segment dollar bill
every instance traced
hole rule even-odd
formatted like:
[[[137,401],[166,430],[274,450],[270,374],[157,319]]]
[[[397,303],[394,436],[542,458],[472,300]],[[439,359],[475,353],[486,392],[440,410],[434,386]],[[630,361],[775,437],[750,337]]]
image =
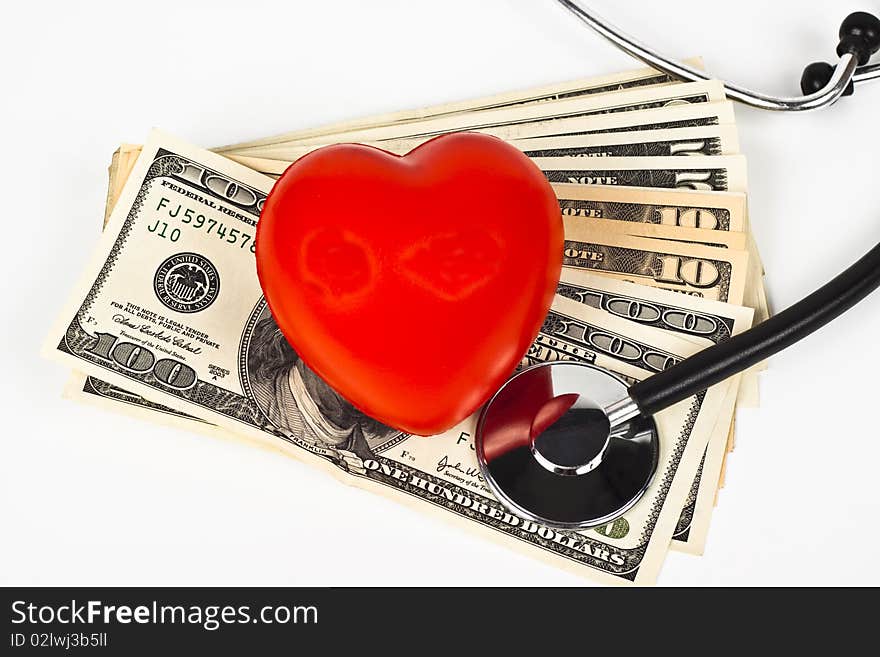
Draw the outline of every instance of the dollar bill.
[[[603,233],[624,232],[637,237],[651,237],[669,240],[698,242],[742,250],[742,233],[730,230],[745,223],[745,195],[741,193],[722,193],[644,188],[621,188],[564,184],[558,184],[553,187],[559,196],[566,222],[567,235],[583,235],[585,239],[594,239]],[[744,377],[738,404],[742,406],[758,406],[758,383],[756,373],[760,366]],[[586,214],[588,218],[598,216],[626,219],[620,223],[627,228],[612,230],[612,222],[579,226],[570,221],[573,216],[581,217]],[[746,288],[741,302],[757,309],[759,318],[763,317],[760,291],[763,285],[753,285]],[[738,235],[738,242],[719,237],[702,237],[716,230],[725,230],[730,235]],[[755,283],[761,278],[756,269],[757,260],[750,260],[748,281]],[[640,225],[638,221],[663,224],[657,228]],[[628,199],[646,203],[624,202]],[[603,203],[597,199],[610,199]],[[566,210],[577,211],[576,215]],[[707,232],[706,227],[715,228]]]
[[[390,125],[416,121],[452,114],[480,111],[559,100],[583,96],[618,92],[626,89],[650,87],[680,82],[665,74],[649,67],[635,70],[569,81],[471,99],[413,109],[379,114],[312,128],[302,129],[246,142],[220,147],[216,152],[225,152],[298,140],[343,132],[360,128]],[[692,65],[700,66],[701,62],[695,58]]]
[[[694,340],[697,349],[723,341],[751,325],[752,309],[672,293],[580,271],[564,270],[559,287],[559,294],[637,324],[664,330]],[[701,554],[704,548],[721,476],[733,421],[733,409],[738,391],[737,380],[733,378],[730,389],[719,407],[717,421],[682,509],[672,537],[672,549],[693,554]],[[159,404],[95,377],[73,371],[64,391],[65,397],[118,412],[122,411],[149,421],[225,438],[231,435],[215,425],[167,406]]]
[[[588,96],[475,112],[457,114],[408,123],[363,128],[334,134],[334,141],[365,142],[404,138],[429,137],[452,131],[467,131],[508,126],[521,126],[550,119],[575,118],[669,107],[674,105],[718,102],[725,99],[723,85],[716,81],[707,81],[622,91],[618,93]],[[264,147],[236,148],[236,154],[255,155],[266,152]],[[326,135],[296,141],[298,146],[326,143]]]
[[[753,320],[753,309],[682,295],[609,278],[589,272],[565,269],[561,277],[558,294],[609,313],[640,326],[648,326],[669,332],[696,341],[698,348],[720,343],[750,327]],[[717,422],[679,518],[673,537],[672,548],[694,554],[702,554],[715,501],[733,418],[733,408],[737,394],[736,382],[732,382],[732,387],[721,407]]]
[[[92,405],[115,412],[120,412],[155,423],[219,437],[229,437],[231,434],[216,425],[168,406],[150,401],[142,396],[93,376],[74,370],[70,375],[61,395],[65,398]]]
[[[166,406],[151,402],[141,396],[112,385],[94,377],[90,377],[78,371],[73,371],[63,391],[63,397],[116,410],[124,409],[131,414],[142,417],[151,421],[180,426],[186,429],[221,435],[223,431],[214,425]],[[113,210],[136,162],[141,153],[142,146],[133,144],[122,144],[114,151],[108,171],[108,184],[105,209],[103,217],[102,230],[106,228]]]
[[[662,157],[626,157],[590,158],[570,157],[536,158],[531,159],[544,173],[551,183],[565,183],[583,185],[646,187],[703,191],[745,191],[747,183],[745,158],[738,155],[722,156]],[[290,161],[232,155],[232,159],[261,173],[275,177],[279,176],[291,165]]]
[[[734,125],[733,104],[729,101],[678,105],[637,111],[566,118],[549,118],[529,123],[476,128],[471,130],[508,140],[589,135],[609,135],[619,133]],[[298,143],[285,143],[245,149],[224,151],[224,155],[250,166],[243,158],[260,158],[292,161],[313,150],[322,146],[346,141],[345,135],[328,135],[322,142],[303,145]],[[405,153],[431,137],[403,137],[378,141],[360,140],[365,143],[398,153]]]
[[[630,132],[703,127],[717,125],[731,125],[735,124],[733,104],[730,100],[707,103],[676,105],[617,114],[594,115],[583,117],[549,119],[522,125],[479,130],[508,140],[560,136],[594,135]]]
[[[738,152],[738,139],[735,126],[729,124],[641,131],[611,132],[565,136],[513,139],[510,143],[532,157],[549,157],[566,156],[599,157],[678,156],[734,154]],[[368,142],[368,144],[402,156],[425,142],[428,138],[405,138],[392,140]],[[283,160],[294,160],[328,144],[325,143],[285,148]],[[238,152],[230,151],[224,154],[247,165],[247,159],[239,160]]]
[[[331,393],[284,342],[262,299],[251,252],[252,231],[271,181],[222,158],[156,132],[148,141],[122,193],[95,255],[47,343],[47,352],[66,364],[154,402],[207,421],[251,441],[271,445],[322,466],[351,482],[436,511],[503,541],[608,581],[648,583],[655,579],[727,388],[721,385],[658,414],[662,452],[658,475],[644,499],[613,526],[582,532],[559,532],[510,515],[489,495],[475,467],[472,444],[473,417],[440,437],[412,438],[369,419],[337,397],[328,408],[321,403]],[[597,363],[632,381],[648,376],[659,363],[669,364],[694,352],[694,344],[658,330],[640,327],[561,298],[527,359],[573,358]],[[661,356],[632,363],[596,347],[598,333],[619,335],[644,352]]]
[[[555,184],[554,189],[560,198],[560,203],[564,216],[603,217],[623,220],[631,224],[642,222],[689,228],[694,227],[735,232],[745,224],[746,210],[745,195],[741,193],[722,193],[659,189]],[[757,309],[761,318],[768,314],[763,303],[761,277],[757,270],[760,262],[755,258],[751,261],[749,280],[756,284],[748,287],[742,302]],[[719,238],[705,239],[692,235],[651,232],[643,227],[633,227],[626,232],[636,236],[697,241],[718,245]],[[757,407],[757,379],[754,373],[745,379],[739,404]],[[741,249],[742,243],[732,244],[728,242],[725,246]]]
[[[715,135],[720,141],[721,154],[733,153],[739,148],[733,123],[733,110],[730,101],[695,105],[678,105],[660,109],[568,119],[549,120],[528,125],[481,130],[482,132],[513,141],[524,149],[529,148],[528,139],[564,138],[575,144],[582,138],[587,149],[605,145],[640,144],[631,152],[644,151],[649,140],[666,131],[688,130],[687,137]],[[225,151],[224,155],[252,169],[272,175],[279,175],[289,163],[320,147],[338,141],[302,146],[273,145],[261,151],[250,150],[249,156],[234,150]],[[428,137],[362,142],[400,154],[406,153],[426,141]],[[137,156],[140,147],[128,145],[127,157]]]
[[[509,141],[513,145],[530,157],[645,157],[737,154],[740,149],[735,125],[717,125],[690,128],[677,128],[658,130],[533,138],[524,138]]]
[[[552,186],[558,199],[563,216],[614,220],[623,222],[688,227],[710,230],[743,232],[747,231],[746,195],[740,192],[722,193],[677,189],[639,188],[557,183]]]
[[[655,224],[712,230],[745,232],[754,280],[753,293],[756,303],[752,305],[758,313],[757,317],[761,322],[769,316],[763,282],[763,268],[753,237],[749,230],[745,193],[700,192],[678,189],[632,188],[558,183],[553,185],[563,216],[572,217],[611,219],[629,224]],[[633,235],[643,235],[643,231],[631,229]],[[710,237],[703,241],[708,244],[714,243]]]
[[[743,192],[747,189],[745,157],[739,155],[717,156],[697,156],[687,158],[671,157],[595,158],[590,159],[574,157],[532,158],[533,162],[543,171],[551,183],[570,183],[584,185],[593,185],[666,188],[671,189],[687,189],[701,191],[728,191]]]
[[[104,226],[109,219],[110,212],[115,205],[122,188],[122,184],[127,179],[133,165],[140,153],[140,145],[122,144],[113,154],[108,171],[108,187],[104,218]]]
[[[584,158],[569,157],[553,158],[537,158],[533,160],[552,181],[565,183],[613,185],[620,184],[628,186],[685,188],[709,191],[715,189],[741,191],[746,189],[745,159],[740,156],[724,156],[708,157],[695,156],[687,158],[668,157],[654,158],[601,158],[588,160],[590,168],[571,169],[575,166],[585,167]],[[684,259],[668,254],[657,260],[648,258],[649,246],[644,244],[642,254],[646,259],[640,265],[651,269],[656,285],[662,281],[668,289],[678,289],[702,296],[730,292],[705,283],[705,275],[725,284],[729,263],[716,272],[715,265],[704,259],[692,257]],[[737,259],[744,271],[739,279],[743,286],[733,298],[709,297],[757,307],[761,301],[755,285],[748,288],[749,296],[744,296],[750,275],[747,267],[752,267],[751,279],[756,280],[757,273],[754,264],[748,266],[746,253],[731,253],[727,257]],[[599,268],[603,262],[631,262],[632,253],[614,248],[601,254],[590,252],[586,259],[566,257],[565,264],[569,266]],[[263,166],[264,173],[279,174],[291,163],[277,161],[266,161],[270,166]],[[576,248],[569,239],[566,243],[567,253]],[[588,244],[593,237],[584,232],[583,244]],[[635,271],[626,271],[624,275],[635,276]],[[701,278],[688,283],[688,276]],[[672,272],[672,266],[682,268]],[[668,270],[661,269],[665,262]],[[696,252],[683,255],[694,256]]]
[[[589,231],[590,234],[601,236],[607,234],[620,234],[651,239],[745,251],[748,247],[748,235],[742,232],[730,231],[719,231],[696,228],[647,223],[626,222],[609,219],[599,219],[563,216],[563,224],[568,235],[578,230]]]
[[[587,228],[572,224],[564,243],[563,267],[592,271],[612,277],[698,297],[741,305],[745,294],[749,260],[747,252],[648,239],[609,233],[597,235]]]
[[[561,294],[633,321],[678,333],[684,337],[706,339],[712,344],[725,340],[750,322],[751,310],[671,293],[598,276],[588,272],[565,270],[559,289]],[[199,419],[149,400],[99,379],[74,372],[65,390],[66,397],[129,413],[154,421],[214,435],[224,435],[223,430]],[[700,470],[681,515],[673,540],[674,548],[694,553],[702,552],[712,507],[706,504],[716,498],[711,482],[716,482],[725,451],[717,446],[726,447],[729,430],[719,418]],[[657,203],[672,200],[680,208],[684,199],[714,198],[720,194],[642,189],[605,188],[598,197],[632,198],[647,194]],[[710,223],[696,215],[682,227],[680,220],[661,223],[657,227],[675,232],[666,233],[636,232],[637,236],[682,239],[690,229],[695,235],[712,234],[711,230],[691,227]],[[122,165],[111,172],[108,188],[108,205],[115,202],[130,168]],[[595,189],[559,184],[560,189],[574,188],[569,194],[590,200],[596,198]],[[719,195],[733,197],[727,201],[727,207],[734,207],[745,198],[740,194]],[[597,231],[608,230],[609,220],[597,220],[591,228]],[[728,215],[720,214],[722,227],[729,229],[732,217],[728,209]],[[737,392],[734,388],[725,401],[724,408],[731,406]],[[135,150],[124,145],[113,155],[114,166],[120,153]],[[635,223],[636,228],[654,228]],[[742,214],[733,212],[734,221]],[[718,229],[718,220],[710,224]],[[738,248],[728,243],[721,246]],[[714,330],[706,330],[713,323]]]
[[[558,291],[560,295],[634,323],[667,331],[692,340],[698,348],[724,341],[751,325],[752,309],[672,293],[580,271],[564,270]],[[716,423],[693,484],[690,489],[672,537],[674,549],[700,555],[703,550],[727,444],[738,384],[733,378],[730,390],[721,405]],[[66,397],[118,411],[122,410],[144,419],[222,437],[226,434],[219,427],[161,404],[157,404],[97,378],[74,372],[65,390]]]
[[[108,167],[108,175],[109,181],[106,198],[104,218],[104,226],[106,226],[111,211],[115,204],[117,199],[115,195],[122,189],[114,185],[114,181],[120,179],[119,163],[122,145],[112,154],[111,163]]]

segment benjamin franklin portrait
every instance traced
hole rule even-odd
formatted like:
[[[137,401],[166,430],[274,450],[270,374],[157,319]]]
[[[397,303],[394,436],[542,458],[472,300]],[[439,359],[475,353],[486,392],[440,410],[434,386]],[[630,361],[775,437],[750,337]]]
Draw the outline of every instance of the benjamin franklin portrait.
[[[329,456],[341,466],[348,468],[355,461],[370,458],[375,451],[402,433],[365,415],[337,393],[305,365],[284,337],[267,308],[264,308],[253,330],[247,353],[247,370],[255,399],[270,422],[283,433],[295,437]]]

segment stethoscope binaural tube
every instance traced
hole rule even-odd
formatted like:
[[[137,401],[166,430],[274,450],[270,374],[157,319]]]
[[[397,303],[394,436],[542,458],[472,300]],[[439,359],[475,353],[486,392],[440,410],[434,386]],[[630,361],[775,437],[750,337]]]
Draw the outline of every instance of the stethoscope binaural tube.
[[[810,64],[805,68],[801,81],[801,89],[804,95],[799,97],[783,97],[764,94],[730,82],[723,81],[726,93],[729,98],[757,108],[775,111],[808,111],[830,106],[842,96],[852,94],[854,86],[880,77],[880,64],[869,65],[870,57],[880,50],[880,19],[865,12],[854,12],[844,20],[839,31],[840,40],[837,50],[839,60],[836,66],[821,62]],[[573,0],[556,0],[589,27],[628,54],[677,79],[695,81],[714,79],[712,76],[657,52]]]

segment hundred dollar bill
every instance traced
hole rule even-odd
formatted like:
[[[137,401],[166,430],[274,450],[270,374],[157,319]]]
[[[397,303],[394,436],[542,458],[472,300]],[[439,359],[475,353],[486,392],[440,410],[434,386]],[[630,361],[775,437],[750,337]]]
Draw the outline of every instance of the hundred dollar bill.
[[[533,162],[542,170],[551,183],[570,183],[584,185],[628,186],[633,187],[649,187],[703,191],[724,191],[745,192],[747,188],[745,158],[740,155],[716,156],[697,156],[686,158],[674,157],[590,158],[566,157],[532,158]]]
[[[606,135],[631,132],[704,127],[734,124],[733,104],[729,101],[678,105],[637,111],[566,118],[549,118],[531,123],[475,128],[470,130],[509,140],[513,140],[559,136]],[[344,136],[328,135],[323,142],[310,144],[286,143],[250,148],[242,151],[234,150],[224,151],[224,155],[238,161],[244,157],[253,157],[292,161],[321,146],[346,141]],[[398,153],[405,153],[431,137],[404,137],[373,142],[365,139],[360,141]]]
[[[694,340],[698,347],[723,341],[751,325],[752,309],[670,293],[581,271],[564,270],[558,294],[643,326],[655,327]],[[694,482],[690,489],[672,537],[674,549],[700,555],[704,546],[728,441],[737,389],[736,381],[732,379],[731,388],[721,405],[717,421]],[[117,411],[123,411],[144,419],[222,437],[229,436],[219,427],[161,404],[157,404],[97,378],[74,372],[65,390],[66,397]]]
[[[65,398],[115,412],[121,413],[159,424],[219,437],[227,438],[233,435],[214,424],[164,405],[153,402],[140,395],[130,392],[124,388],[109,383],[99,378],[74,370],[70,375],[61,395]]]
[[[656,371],[651,364],[661,361],[674,363],[697,350],[698,346],[681,342],[675,352],[657,346],[658,336],[656,329],[628,326],[617,318],[583,315],[588,312],[563,299],[558,299],[541,333],[522,364],[527,365],[549,359],[562,359],[589,362],[605,367],[632,382]],[[557,532],[512,515],[496,512],[506,524],[523,528],[517,537],[531,540],[530,534],[557,542],[567,536],[566,543],[582,552],[586,549],[606,562],[597,570],[608,582],[610,578],[650,584],[656,577],[669,536],[672,499],[681,497],[686,489],[688,503],[692,505],[690,489],[679,482],[675,491],[669,490],[669,502],[663,502],[663,519],[658,518],[653,486],[646,496],[654,498],[653,509],[643,502],[622,517],[607,525],[583,532]],[[487,504],[499,509],[481,478],[473,452],[471,440],[475,424],[474,417],[445,434],[427,439],[405,440],[382,453],[382,469],[408,467],[405,471],[418,486],[428,481],[440,486],[456,486],[456,501],[465,507],[457,515],[469,516],[468,510],[479,504]],[[708,408],[715,408],[716,425],[729,414],[729,391],[718,388],[700,409],[707,414],[697,422],[690,416],[684,421],[685,431],[709,431]],[[633,367],[630,357],[620,361],[592,344],[606,345],[608,336],[621,337],[624,328],[627,347],[642,350],[644,357],[638,362],[646,368]],[[668,464],[675,459],[675,449],[681,449],[683,436],[676,430],[667,432],[677,438],[678,443],[663,444],[661,461],[666,483],[672,487]],[[346,472],[366,475],[373,464],[357,455],[339,450]],[[685,507],[673,529],[683,542],[696,515],[693,508]],[[552,550],[539,556],[564,557],[559,562],[569,566],[595,566],[585,559]],[[100,399],[114,399],[126,393],[109,384],[101,384]],[[196,430],[228,438],[236,435],[206,424]],[[178,424],[180,419],[172,415],[158,418],[165,423]],[[695,464],[691,458],[684,467],[692,473]],[[651,344],[638,340],[646,336],[654,337]],[[538,548],[549,548],[552,541],[544,541]],[[714,441],[716,430],[713,426],[710,435]],[[684,543],[686,551],[697,551]],[[160,407],[159,411],[167,413],[167,407]]]
[[[579,97],[476,112],[457,114],[408,123],[363,128],[334,134],[334,141],[359,142],[418,137],[428,137],[452,131],[478,130],[495,127],[524,125],[549,119],[572,118],[666,107],[686,103],[694,104],[717,102],[725,99],[723,85],[717,81],[707,81],[622,91],[618,93]],[[296,141],[297,145],[327,143],[326,135]],[[237,154],[252,155],[261,153],[261,147],[234,149]]]
[[[372,127],[411,122],[451,114],[480,111],[584,96],[618,92],[627,89],[680,83],[666,74],[651,68],[643,68],[635,70],[569,81],[460,101],[400,111],[379,114],[312,128],[307,128],[246,142],[220,147],[217,152],[235,151],[240,149],[294,141],[300,139],[332,134],[365,127]],[[701,66],[701,61],[695,57],[692,65]]]
[[[214,425],[166,406],[151,402],[139,395],[132,393],[94,377],[88,376],[78,371],[73,371],[63,391],[63,397],[118,411],[123,410],[130,414],[156,422],[216,435],[223,435],[223,431]],[[102,230],[106,228],[108,221],[134,165],[141,152],[141,145],[123,144],[114,152],[108,172],[108,188]]]
[[[698,347],[722,342],[750,327],[753,319],[753,310],[749,308],[672,293],[663,290],[612,279],[589,272],[565,269],[562,274],[557,294],[609,313],[638,325],[654,327],[686,338],[699,340]],[[731,389],[721,408],[717,422],[678,521],[673,537],[672,548],[695,554],[702,554],[715,501],[733,417],[733,408],[737,392],[736,383],[732,381]]]
[[[250,440],[271,445],[321,465],[353,483],[433,509],[513,545],[610,581],[645,583],[654,581],[726,390],[720,386],[658,414],[662,454],[657,478],[645,498],[614,526],[588,532],[559,532],[513,516],[494,500],[480,480],[472,449],[473,417],[440,437],[411,438],[364,416],[324,386],[288,346],[262,300],[251,250],[253,228],[271,181],[225,159],[156,132],[148,141],[119,199],[97,251],[46,345],[51,354],[65,363],[151,401],[210,422]],[[663,332],[641,327],[622,338],[646,356],[635,364],[602,350],[607,335],[618,336],[616,319],[600,312],[592,322],[586,307],[563,298],[559,311],[551,315],[528,359],[575,358],[594,362],[632,380],[649,375],[654,367],[688,356],[694,345]]]
[[[616,220],[625,222],[697,228],[711,230],[745,232],[747,228],[746,195],[741,192],[696,191],[680,189],[637,188],[556,183],[552,187],[558,198],[563,216]]]

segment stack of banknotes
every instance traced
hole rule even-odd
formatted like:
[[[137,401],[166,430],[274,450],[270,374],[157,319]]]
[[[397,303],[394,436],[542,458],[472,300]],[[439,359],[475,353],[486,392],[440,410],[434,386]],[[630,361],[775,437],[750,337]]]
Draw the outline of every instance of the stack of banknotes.
[[[523,365],[560,358],[594,363],[633,383],[768,317],[761,262],[749,231],[745,159],[739,152],[733,109],[719,82],[678,83],[650,68],[455,103],[365,118],[205,151],[155,130],[143,145],[122,145],[112,158],[103,233],[93,258],[47,342],[47,351],[74,370],[66,395],[150,419],[269,446],[328,469],[343,482],[368,488],[575,571],[607,582],[654,583],[669,549],[702,554],[734,433],[735,408],[758,403],[757,367],[662,412],[657,419],[661,435],[660,465],[648,491],[637,505],[611,524],[584,531],[558,531],[508,513],[484,486],[473,450],[474,417],[438,437],[408,437],[361,414],[312,373],[285,342],[263,300],[255,269],[254,231],[265,196],[288,164],[312,150],[336,142],[361,142],[402,154],[437,134],[474,130],[501,137],[525,152],[548,177],[559,199],[565,227],[564,267],[555,302]]]

